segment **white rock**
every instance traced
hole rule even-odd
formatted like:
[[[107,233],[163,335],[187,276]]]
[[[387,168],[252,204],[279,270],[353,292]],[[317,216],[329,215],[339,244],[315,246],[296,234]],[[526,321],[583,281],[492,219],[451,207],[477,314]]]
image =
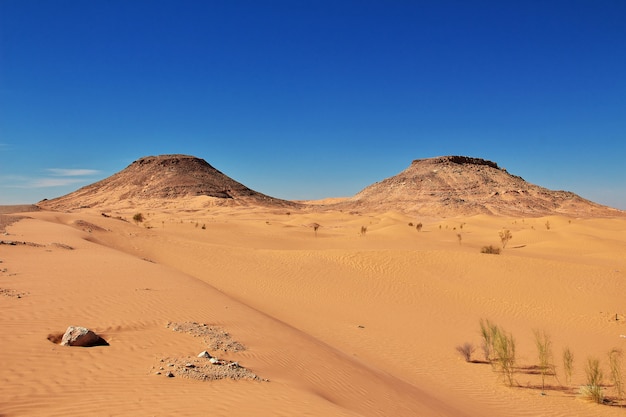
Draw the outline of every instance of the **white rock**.
[[[196,357],[203,358],[209,358],[209,359],[213,357],[206,351],[204,351],[197,355],[199,356]]]

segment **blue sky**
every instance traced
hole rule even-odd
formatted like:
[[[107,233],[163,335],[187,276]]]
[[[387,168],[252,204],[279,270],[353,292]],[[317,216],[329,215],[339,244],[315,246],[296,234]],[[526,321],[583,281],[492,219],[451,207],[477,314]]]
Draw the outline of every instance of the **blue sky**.
[[[229,176],[258,191],[285,199],[310,199],[352,195],[368,185],[404,170],[414,159],[452,154],[488,158],[528,181],[548,188],[569,190],[597,202],[626,210],[626,1],[582,1],[399,1],[264,1],[0,0],[0,204],[29,203],[64,194],[113,174],[142,156],[181,152],[201,157]]]

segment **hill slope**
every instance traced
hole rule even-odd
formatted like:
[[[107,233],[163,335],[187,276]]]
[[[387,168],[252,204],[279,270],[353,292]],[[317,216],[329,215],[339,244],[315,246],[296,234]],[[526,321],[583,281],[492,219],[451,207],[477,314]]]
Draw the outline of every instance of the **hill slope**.
[[[367,187],[348,200],[337,205],[343,209],[366,211],[382,211],[395,210],[408,213],[435,216],[449,216],[483,214],[535,216],[554,214],[562,214],[574,216],[616,216],[625,215],[622,211],[594,203],[571,192],[563,191],[554,191],[526,182],[523,178],[510,174],[493,162],[482,159],[462,156],[444,156],[433,158],[414,160],[408,168],[397,175],[371,185]]]
[[[180,200],[191,197],[204,196],[210,197],[215,204],[230,204],[239,205],[256,204],[272,206],[292,206],[294,203],[274,198],[255,191],[232,179],[213,167],[204,160],[196,157],[185,155],[161,155],[140,158],[118,173],[66,195],[55,199],[42,201],[38,205],[43,208],[61,210],[82,207],[97,207],[124,202],[139,204],[149,201]]]

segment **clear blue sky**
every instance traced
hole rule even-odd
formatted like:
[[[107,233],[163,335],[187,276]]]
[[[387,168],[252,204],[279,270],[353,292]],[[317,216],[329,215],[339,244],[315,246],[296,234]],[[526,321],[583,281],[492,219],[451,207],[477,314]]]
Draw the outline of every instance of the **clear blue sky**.
[[[293,0],[287,1],[75,0],[0,0],[0,204],[27,203],[56,197],[113,174],[142,156],[180,152],[201,157],[229,176],[258,191],[289,200],[353,195],[365,186],[403,171],[413,159],[454,154],[490,159],[533,183],[553,189],[569,190],[601,203],[626,210],[626,0],[512,1],[390,1]]]

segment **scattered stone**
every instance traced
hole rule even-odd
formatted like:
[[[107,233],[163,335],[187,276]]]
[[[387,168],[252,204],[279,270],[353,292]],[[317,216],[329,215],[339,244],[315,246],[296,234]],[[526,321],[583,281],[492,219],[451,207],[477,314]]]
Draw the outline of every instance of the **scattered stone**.
[[[220,360],[222,366],[216,366],[203,358],[182,357],[178,358],[165,358],[165,360],[175,365],[164,374],[169,377],[179,377],[204,381],[208,381],[224,379],[232,379],[237,380],[244,379],[261,381],[265,381],[249,370],[243,367],[237,362],[231,362],[224,360]],[[152,371],[158,371],[154,367]]]
[[[203,358],[207,358],[209,359],[213,357],[206,351],[204,351],[197,355],[199,356],[196,357]]]
[[[18,299],[28,294],[29,293],[22,292],[15,290],[12,289],[0,288],[0,295],[4,296],[18,298]]]
[[[174,374],[170,371],[169,370],[166,374],[167,377],[169,378],[173,378],[174,376]]]
[[[84,327],[76,326],[69,326],[62,338],[61,343],[62,346],[78,346],[83,347],[104,346],[109,344],[101,337],[91,330]]]
[[[229,333],[218,327],[208,325],[204,323],[190,322],[176,323],[168,322],[166,326],[174,331],[187,333],[192,335],[195,337],[203,337],[210,350],[214,351],[235,352],[243,351],[247,348],[238,341],[235,341]]]

